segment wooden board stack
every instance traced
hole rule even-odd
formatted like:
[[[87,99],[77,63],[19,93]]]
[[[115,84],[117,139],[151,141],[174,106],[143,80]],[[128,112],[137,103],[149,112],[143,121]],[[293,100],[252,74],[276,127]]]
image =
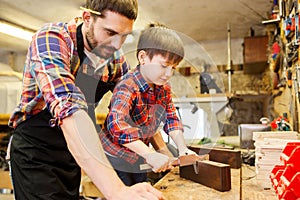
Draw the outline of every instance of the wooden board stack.
[[[256,177],[258,184],[264,188],[272,188],[271,182],[269,176],[273,168],[276,164],[280,164],[280,155],[283,149],[288,142],[296,141],[300,141],[298,139],[298,133],[293,131],[271,131],[269,132],[253,132],[253,137],[255,149],[255,161]]]

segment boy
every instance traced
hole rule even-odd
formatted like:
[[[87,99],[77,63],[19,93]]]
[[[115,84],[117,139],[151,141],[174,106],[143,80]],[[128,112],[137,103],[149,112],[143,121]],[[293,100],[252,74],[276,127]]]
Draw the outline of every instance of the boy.
[[[117,173],[126,185],[132,185],[136,183],[146,181],[147,177],[146,171],[139,170],[139,166],[146,161],[151,166],[154,172],[161,172],[170,168],[170,163],[171,159],[166,155],[153,151],[148,145],[150,140],[155,133],[161,122],[164,124],[164,131],[169,134],[176,144],[180,155],[196,154],[187,148],[184,141],[182,124],[176,114],[176,109],[173,104],[171,96],[171,89],[168,81],[171,77],[175,68],[183,58],[184,54],[184,50],[182,42],[177,34],[173,30],[159,26],[148,28],[142,32],[138,42],[137,52],[137,56],[139,64],[135,70],[126,74],[116,87],[113,94],[110,105],[110,110],[105,122],[104,129],[100,136],[104,149]],[[122,153],[121,149],[126,151],[126,154]]]

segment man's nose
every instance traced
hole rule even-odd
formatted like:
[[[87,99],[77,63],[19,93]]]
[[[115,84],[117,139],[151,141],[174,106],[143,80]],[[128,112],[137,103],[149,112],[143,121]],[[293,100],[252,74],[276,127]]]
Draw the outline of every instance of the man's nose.
[[[125,37],[121,35],[117,35],[113,36],[113,37],[111,41],[111,45],[116,49],[120,49],[124,42],[126,38],[127,37]]]

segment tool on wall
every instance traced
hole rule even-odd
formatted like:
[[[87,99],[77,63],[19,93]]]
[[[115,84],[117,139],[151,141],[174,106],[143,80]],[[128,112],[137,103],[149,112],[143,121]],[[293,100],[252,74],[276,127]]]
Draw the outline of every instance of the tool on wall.
[[[300,93],[299,88],[300,90],[300,66],[297,64],[295,64],[296,76],[296,78],[297,88],[294,88],[298,90],[295,90],[295,92],[298,96],[298,102],[300,99],[299,100],[300,94],[299,96]]]
[[[227,51],[228,55],[227,60],[227,66],[225,71],[227,72],[228,76],[228,93],[231,93],[231,76],[233,72],[232,66],[231,63],[231,30],[229,22],[227,25],[228,40],[227,45]]]
[[[293,129],[294,131],[298,131],[299,126],[298,125],[299,121],[298,114],[298,101],[299,97],[298,90],[299,92],[298,85],[298,84],[296,76],[293,76],[292,79],[294,91],[294,93],[295,97],[294,95],[293,108],[295,109],[291,109],[291,115],[293,118],[294,119],[293,124]]]
[[[295,65],[295,75],[293,79],[294,81],[294,85],[295,101],[295,112],[294,117],[295,115],[294,122],[294,129],[295,131],[299,131],[300,126],[299,117],[299,109],[300,93],[300,67],[298,63],[296,64]]]
[[[286,78],[287,76],[287,84],[288,88],[292,88],[292,70],[289,68],[286,73],[287,73]]]
[[[297,0],[295,1],[294,1],[295,17],[295,42],[298,46],[299,44],[299,17],[298,4],[298,0]]]

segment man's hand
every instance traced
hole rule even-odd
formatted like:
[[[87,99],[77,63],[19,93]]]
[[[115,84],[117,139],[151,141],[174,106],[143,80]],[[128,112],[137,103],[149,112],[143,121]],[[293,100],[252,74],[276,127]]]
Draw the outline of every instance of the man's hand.
[[[120,189],[120,190],[115,192],[115,196],[114,196],[108,199],[111,200],[165,200],[161,192],[152,187],[150,184],[143,182],[145,183],[139,183],[134,185],[130,187],[125,186]]]

